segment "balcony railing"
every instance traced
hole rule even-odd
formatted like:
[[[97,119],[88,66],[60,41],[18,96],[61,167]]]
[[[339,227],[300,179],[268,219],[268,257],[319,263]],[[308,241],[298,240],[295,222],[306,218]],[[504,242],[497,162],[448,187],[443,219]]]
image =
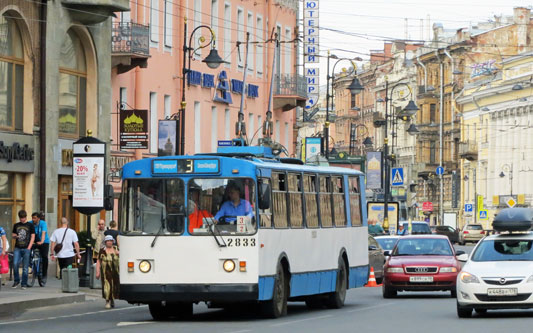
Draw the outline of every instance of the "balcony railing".
[[[128,22],[119,22],[113,24],[112,31],[112,54],[118,54],[116,55],[127,54],[144,56],[149,57],[149,26]]]
[[[458,147],[460,157],[469,160],[476,160],[478,155],[478,147],[477,142],[473,141],[468,141],[464,142],[460,142]]]
[[[274,87],[274,95],[291,96],[297,96],[303,98],[307,98],[307,84],[304,76],[296,74],[279,74],[274,77],[275,82]]]

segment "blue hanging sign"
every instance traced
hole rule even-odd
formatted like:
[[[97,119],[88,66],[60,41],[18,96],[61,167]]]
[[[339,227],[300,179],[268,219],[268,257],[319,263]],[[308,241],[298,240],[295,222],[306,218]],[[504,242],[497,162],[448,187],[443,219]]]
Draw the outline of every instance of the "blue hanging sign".
[[[248,97],[255,98],[259,97],[259,88],[257,85],[249,84],[248,83],[247,95]]]
[[[231,90],[233,93],[242,94],[243,90],[243,81],[235,79],[232,79],[231,82]]]
[[[227,80],[227,76],[226,71],[221,71],[219,75],[218,76],[218,84],[216,89],[215,92],[213,100],[215,102],[219,102],[229,104],[233,103],[232,102],[232,100],[229,87],[229,84]]]

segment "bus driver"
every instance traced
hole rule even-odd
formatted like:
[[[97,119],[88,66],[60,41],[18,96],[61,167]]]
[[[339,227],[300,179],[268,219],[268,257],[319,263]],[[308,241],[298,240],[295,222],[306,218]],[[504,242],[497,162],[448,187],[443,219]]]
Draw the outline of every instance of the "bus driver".
[[[221,217],[224,217],[226,223],[230,222],[235,223],[237,216],[246,216],[250,217],[250,218],[254,216],[253,208],[250,203],[250,202],[240,197],[241,191],[237,185],[233,184],[228,186],[228,190],[229,200],[223,203],[220,209],[215,216],[215,220],[219,222]]]

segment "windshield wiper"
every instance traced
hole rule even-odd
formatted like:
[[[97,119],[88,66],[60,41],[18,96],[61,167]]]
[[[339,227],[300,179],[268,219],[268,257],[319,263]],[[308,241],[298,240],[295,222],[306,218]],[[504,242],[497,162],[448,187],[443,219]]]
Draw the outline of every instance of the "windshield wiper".
[[[166,217],[163,217],[162,215],[161,221],[161,225],[151,244],[151,247],[154,247],[157,239],[162,233],[162,232],[165,227],[165,225]]]
[[[208,224],[208,229],[213,236],[219,247],[227,247],[227,245],[216,225],[214,222],[213,224],[209,225]],[[220,243],[216,234],[215,235],[215,230],[216,232],[222,241],[222,243]],[[213,229],[210,228],[212,227]]]

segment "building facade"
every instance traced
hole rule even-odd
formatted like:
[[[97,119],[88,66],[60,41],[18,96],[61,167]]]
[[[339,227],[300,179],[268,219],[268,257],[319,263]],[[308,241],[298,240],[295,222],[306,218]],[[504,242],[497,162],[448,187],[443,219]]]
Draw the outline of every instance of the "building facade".
[[[93,135],[107,142],[111,134],[109,121],[111,94],[110,70],[111,66],[110,44],[111,36],[111,16],[113,12],[128,10],[128,1],[97,0],[83,5],[79,1],[55,0],[46,2],[10,1],[0,1],[0,121],[1,147],[0,152],[0,224],[8,230],[17,219],[16,212],[21,209],[45,212],[51,231],[55,229],[63,215],[71,220],[71,226],[77,230],[86,228],[85,219],[72,209],[72,143],[85,134],[87,130],[92,130]]]

